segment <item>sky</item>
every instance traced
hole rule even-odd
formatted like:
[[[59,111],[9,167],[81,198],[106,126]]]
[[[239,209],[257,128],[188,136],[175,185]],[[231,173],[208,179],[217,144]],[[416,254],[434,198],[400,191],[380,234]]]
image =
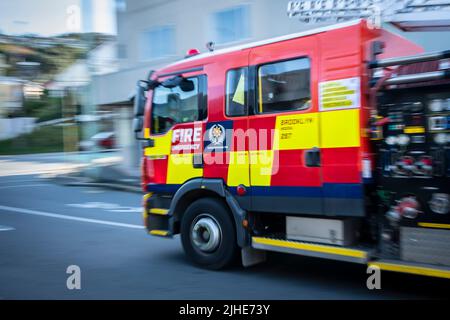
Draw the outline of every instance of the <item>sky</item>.
[[[116,25],[114,11],[114,0],[5,0],[0,2],[0,33],[16,35],[30,33],[46,36],[50,36],[70,32],[87,32],[92,31],[112,34],[116,34]]]

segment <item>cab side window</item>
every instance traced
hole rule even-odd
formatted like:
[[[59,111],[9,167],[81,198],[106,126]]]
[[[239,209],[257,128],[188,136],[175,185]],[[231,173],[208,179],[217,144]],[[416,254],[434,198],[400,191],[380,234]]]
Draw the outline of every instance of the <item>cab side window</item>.
[[[273,113],[300,110],[309,108],[311,103],[310,82],[310,62],[308,58],[300,58],[298,59],[263,65],[258,68],[258,96],[257,113]]]
[[[248,87],[247,89],[248,68],[239,68],[239,69],[228,70],[226,77],[226,115],[231,117],[236,116],[242,116],[247,115],[247,95]]]
[[[153,99],[151,113],[151,133],[156,134],[161,134],[166,132],[176,124],[203,120],[206,114],[202,90],[198,89],[201,85],[201,78],[196,77],[184,79],[182,84],[172,88],[168,88],[161,85],[155,88],[153,94]]]

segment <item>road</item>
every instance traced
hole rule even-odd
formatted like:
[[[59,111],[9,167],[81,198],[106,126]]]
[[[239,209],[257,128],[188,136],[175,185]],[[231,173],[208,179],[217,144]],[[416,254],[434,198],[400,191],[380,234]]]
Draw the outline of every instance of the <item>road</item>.
[[[381,279],[381,290],[368,290],[366,286],[366,268],[360,265],[288,255],[270,254],[267,263],[249,268],[237,266],[225,271],[216,272],[200,269],[190,264],[182,250],[179,237],[168,239],[149,237],[142,227],[140,203],[141,195],[98,188],[65,186],[56,184],[36,172],[31,174],[20,166],[27,166],[38,161],[39,157],[29,159],[8,157],[8,164],[17,170],[0,173],[0,299],[421,299],[446,298],[449,282],[445,280],[384,272]],[[81,268],[81,290],[69,290],[66,285],[67,269],[72,264]]]

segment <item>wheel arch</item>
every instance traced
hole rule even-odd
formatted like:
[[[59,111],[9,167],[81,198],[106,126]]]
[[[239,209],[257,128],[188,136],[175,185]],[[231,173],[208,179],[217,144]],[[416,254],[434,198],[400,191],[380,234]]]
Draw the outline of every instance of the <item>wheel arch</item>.
[[[190,204],[199,199],[208,197],[222,199],[225,205],[231,213],[233,221],[235,222],[236,238],[238,246],[243,247],[247,246],[249,242],[249,238],[247,230],[243,226],[243,221],[246,217],[246,211],[241,208],[234,197],[226,188],[222,179],[206,179],[201,178],[190,180],[181,186],[175,194],[171,202],[169,210],[169,214],[172,218],[172,233],[176,234],[180,232],[180,223],[184,213]]]

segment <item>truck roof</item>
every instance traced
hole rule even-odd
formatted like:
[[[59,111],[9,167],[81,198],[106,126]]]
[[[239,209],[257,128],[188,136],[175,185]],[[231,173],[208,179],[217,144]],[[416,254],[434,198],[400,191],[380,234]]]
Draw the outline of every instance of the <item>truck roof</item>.
[[[215,50],[211,52],[204,52],[188,58],[174,62],[158,70],[158,73],[162,73],[179,69],[179,67],[183,67],[196,65],[192,63],[201,59],[208,58],[215,56],[247,49],[284,41],[316,34],[338,29],[355,25],[360,24],[364,19],[356,19],[353,20],[328,26],[316,28],[300,32],[290,34],[253,42],[243,44],[226,48]]]

